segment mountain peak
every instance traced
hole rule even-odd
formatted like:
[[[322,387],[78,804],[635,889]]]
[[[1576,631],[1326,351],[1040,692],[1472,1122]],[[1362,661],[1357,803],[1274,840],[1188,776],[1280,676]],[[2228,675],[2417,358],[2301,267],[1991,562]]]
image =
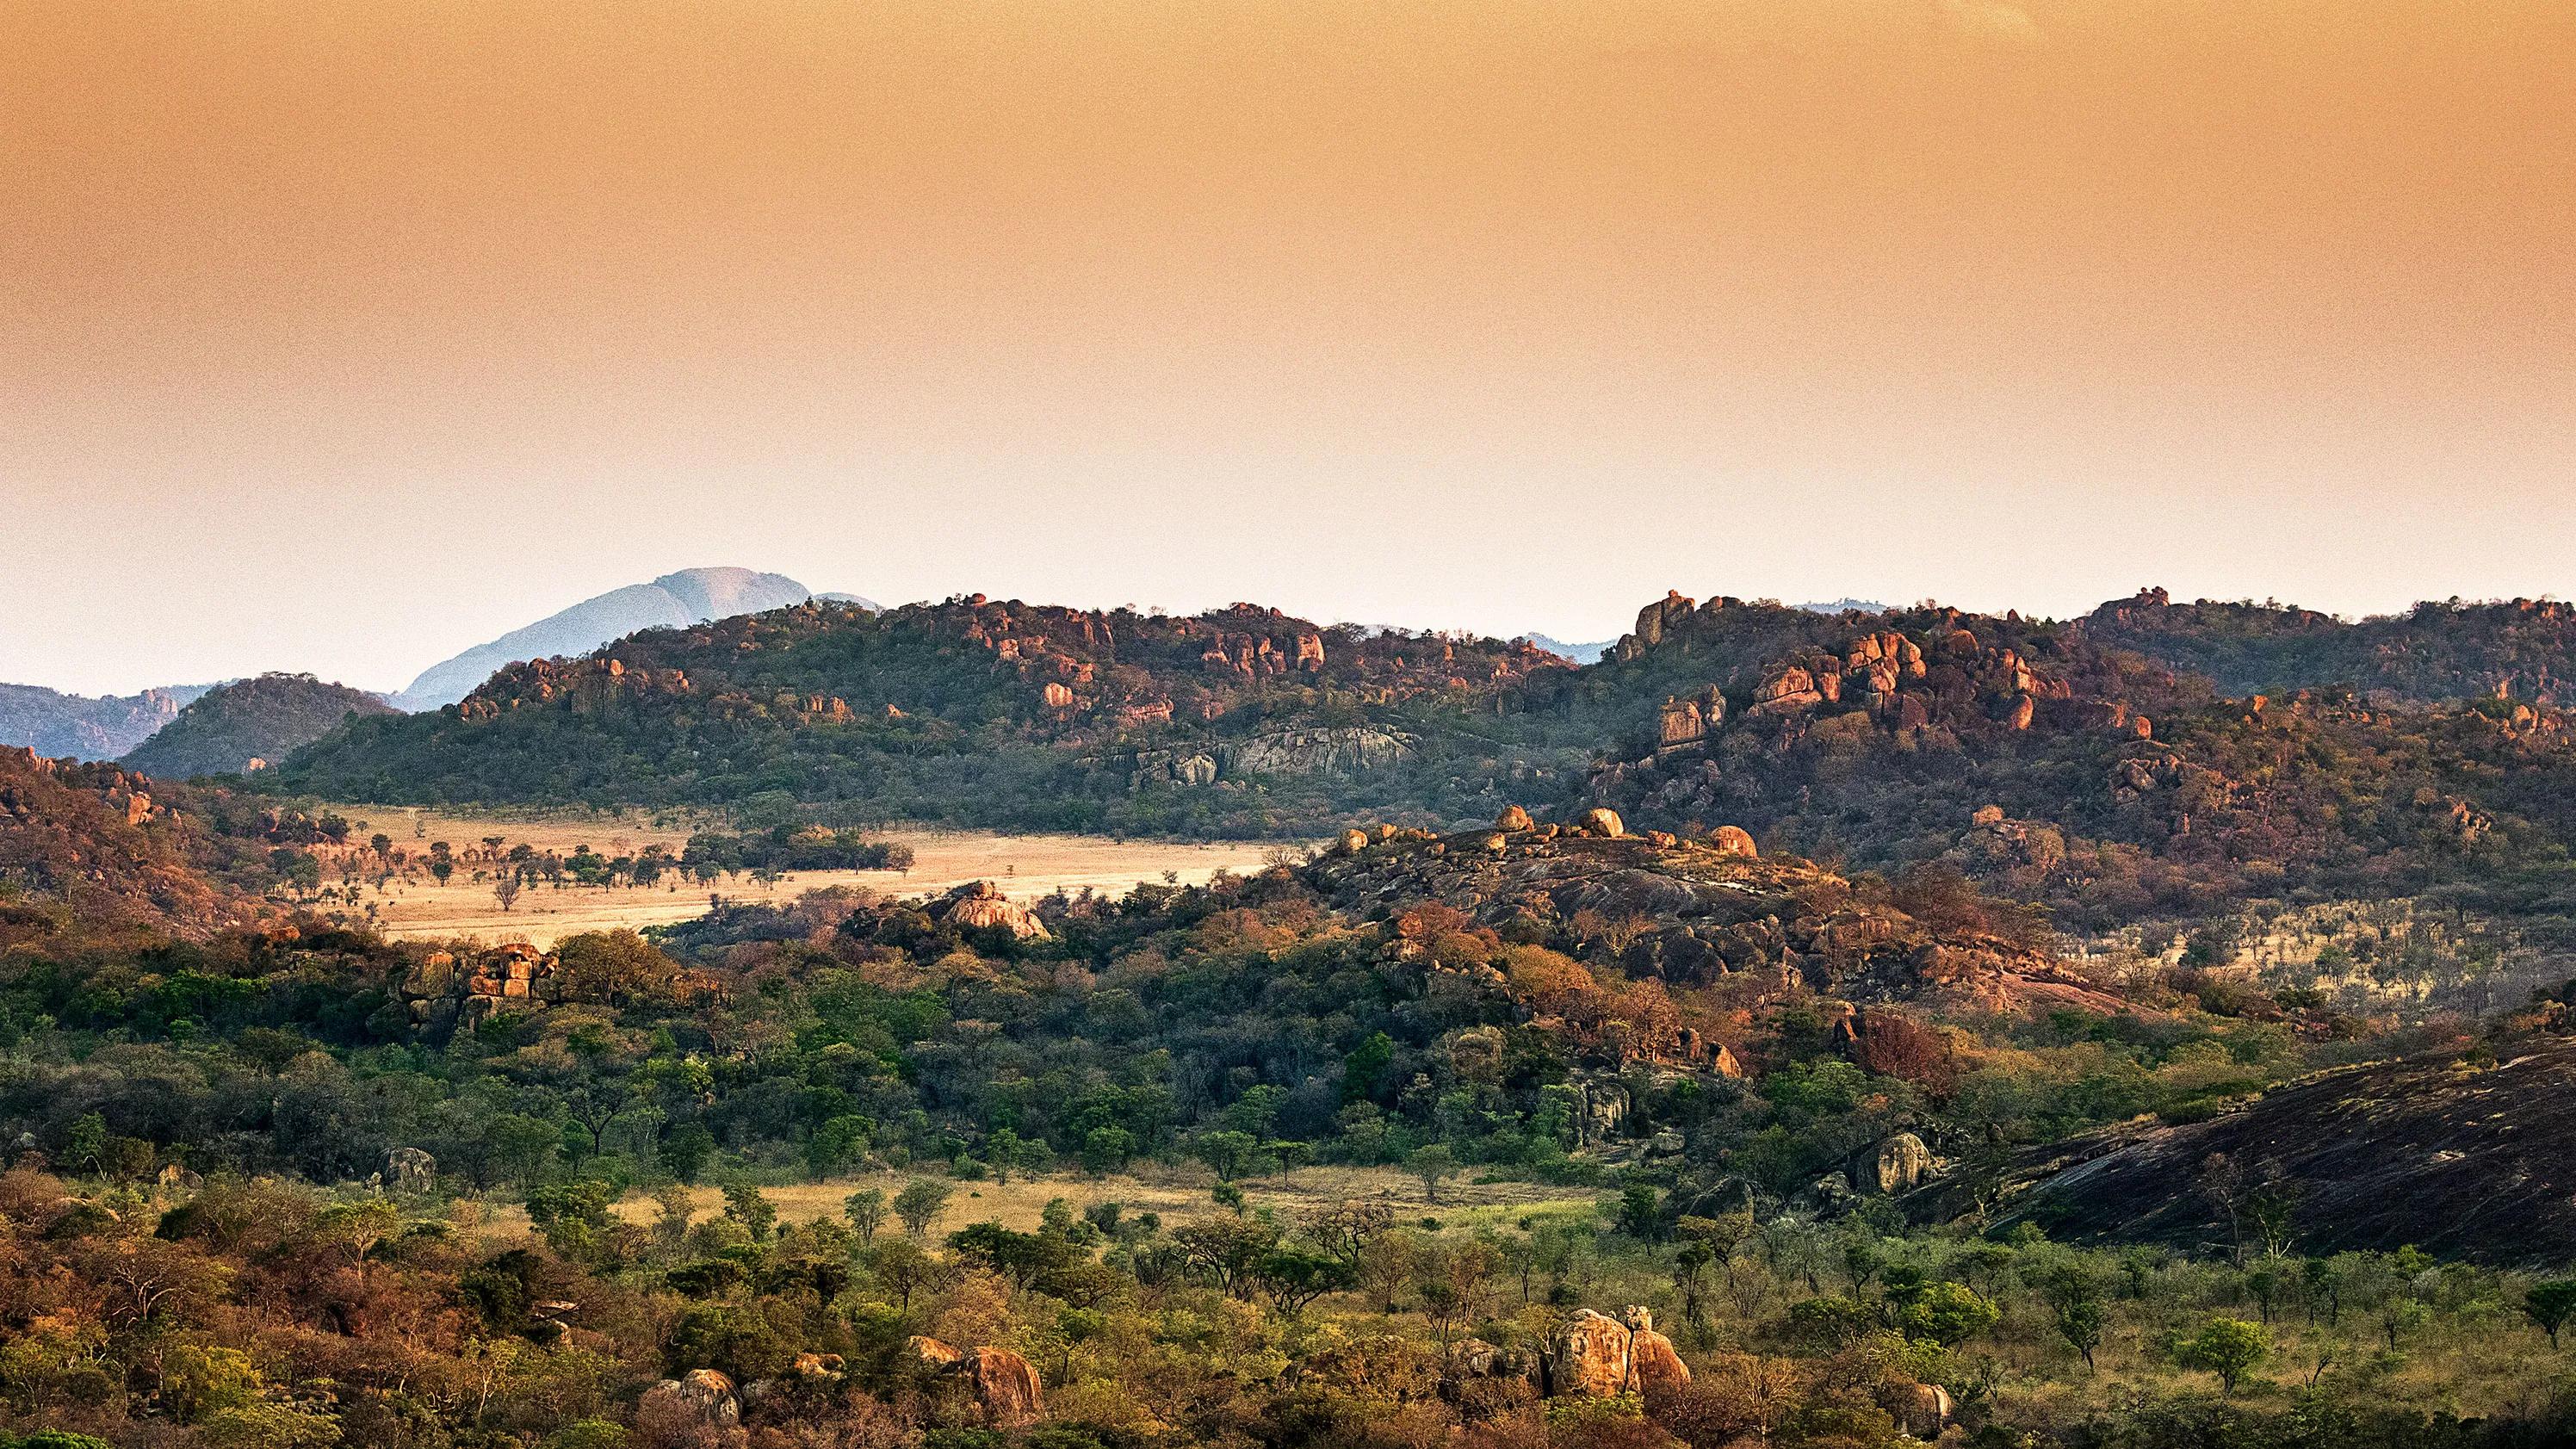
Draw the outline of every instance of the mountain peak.
[[[460,701],[497,670],[510,664],[548,657],[581,655],[634,632],[655,628],[677,628],[804,603],[815,595],[804,585],[786,576],[738,567],[701,567],[681,570],[601,594],[430,667],[391,700],[398,708],[417,713]]]

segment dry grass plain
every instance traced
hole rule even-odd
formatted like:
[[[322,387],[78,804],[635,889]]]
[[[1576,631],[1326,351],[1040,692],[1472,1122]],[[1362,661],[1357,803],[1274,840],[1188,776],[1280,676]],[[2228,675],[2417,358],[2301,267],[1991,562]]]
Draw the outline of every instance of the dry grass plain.
[[[877,1172],[823,1182],[763,1187],[785,1223],[840,1217],[844,1198],[869,1186],[883,1190],[889,1201],[917,1176],[933,1176],[952,1188],[952,1194],[929,1228],[934,1238],[975,1222],[994,1220],[1023,1232],[1037,1227],[1047,1201],[1063,1197],[1078,1210],[1095,1202],[1117,1201],[1131,1214],[1152,1211],[1170,1225],[1222,1210],[1210,1196],[1214,1179],[1202,1170],[1145,1168],[1134,1174],[1014,1176],[1009,1183],[952,1181],[937,1173]],[[1427,1203],[1420,1180],[1392,1167],[1315,1166],[1239,1183],[1251,1207],[1269,1207],[1290,1221],[1309,1208],[1352,1200],[1384,1201],[1403,1222],[1428,1215],[1449,1228],[1507,1227],[1522,1217],[1555,1217],[1591,1214],[1602,1200],[1597,1192],[1522,1182],[1476,1183],[1460,1177],[1443,1183],[1438,1205]],[[523,1207],[495,1205],[484,1219],[485,1234],[512,1239],[528,1230]],[[658,1210],[650,1197],[634,1193],[614,1205],[613,1212],[638,1225],[652,1221]],[[721,1190],[702,1184],[691,1191],[696,1218],[721,1212]]]
[[[719,881],[713,889],[730,901],[789,902],[816,888],[855,886],[894,896],[933,894],[981,878],[994,880],[1014,899],[1029,900],[1060,890],[1114,893],[1171,875],[1183,883],[1201,883],[1220,870],[1258,871],[1278,846],[1266,843],[1198,844],[1065,835],[1014,835],[899,826],[868,830],[869,837],[904,842],[916,853],[911,871],[835,871],[788,873],[769,883],[742,876]],[[710,888],[682,880],[648,888],[533,885],[505,912],[490,887],[461,870],[449,884],[395,880],[384,892],[366,891],[384,935],[394,939],[525,940],[541,948],[580,932],[676,923],[705,914]],[[356,824],[353,841],[380,831],[416,853],[435,840],[462,847],[499,835],[510,846],[567,854],[585,845],[613,858],[659,843],[676,856],[696,825],[670,816],[479,813],[344,803],[333,808]]]

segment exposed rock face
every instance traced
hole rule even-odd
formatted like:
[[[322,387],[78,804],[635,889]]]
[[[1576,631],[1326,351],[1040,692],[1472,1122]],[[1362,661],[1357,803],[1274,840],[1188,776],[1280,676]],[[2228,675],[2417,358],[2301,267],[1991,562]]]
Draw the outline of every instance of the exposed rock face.
[[[1519,832],[1533,829],[1532,818],[1524,808],[1518,805],[1510,805],[1497,816],[1496,829],[1506,832]]]
[[[1608,1397],[1627,1391],[1631,1378],[1631,1332],[1626,1326],[1588,1308],[1569,1316],[1550,1332],[1544,1357],[1544,1391],[1551,1397],[1571,1396]]]
[[[1880,1391],[1880,1403],[1904,1433],[1914,1438],[1925,1440],[1936,1438],[1948,1424],[1952,1413],[1952,1400],[1945,1390],[1936,1385],[1910,1383],[1889,1385]]]
[[[431,1153],[415,1147],[398,1147],[387,1152],[384,1174],[385,1184],[389,1190],[404,1194],[427,1194],[436,1187],[436,1161]]]
[[[1758,858],[1759,852],[1751,834],[1738,826],[1724,824],[1712,833],[1712,841],[1721,856],[1747,858]]]
[[[1061,682],[1049,681],[1042,688],[1042,701],[1046,708],[1057,710],[1070,709],[1075,703],[1075,695],[1069,687]]]
[[[1625,834],[1624,824],[1618,813],[1605,807],[1594,807],[1583,812],[1576,820],[1576,828],[1586,834],[1601,838],[1616,839]]]
[[[740,1422],[741,1406],[735,1385],[729,1376],[712,1369],[695,1369],[677,1379],[665,1379],[646,1391],[640,1405],[683,1416],[713,1428],[732,1428]]]
[[[1665,755],[1699,746],[1726,717],[1726,701],[1723,692],[1713,686],[1704,695],[1690,699],[1668,697],[1660,712],[1657,754]]]
[[[1624,1316],[1630,1331],[1631,1371],[1635,1387],[1651,1397],[1674,1393],[1689,1384],[1692,1375],[1668,1337],[1655,1330],[1650,1310],[1642,1306],[1630,1306]]]
[[[1043,1410],[1042,1388],[1037,1373],[1024,1357],[1007,1349],[980,1346],[968,1353],[966,1367],[978,1402],[990,1422],[998,1426],[1016,1426],[1034,1420]]]
[[[963,1351],[942,1341],[925,1336],[915,1335],[906,1340],[906,1349],[921,1365],[933,1369],[944,1369],[960,1363],[964,1357]]]
[[[906,1351],[921,1368],[934,1373],[963,1375],[989,1423],[1009,1428],[1035,1419],[1043,1410],[1042,1388],[1038,1375],[1024,1357],[1010,1350],[986,1346],[966,1350],[923,1335],[907,1339]]]
[[[1353,774],[1394,762],[1412,753],[1412,742],[1390,731],[1360,727],[1290,730],[1258,735],[1220,751],[1221,773],[1236,775],[1284,775]]]
[[[1839,682],[1833,675],[1822,676],[1823,682],[1807,668],[1793,665],[1780,668],[1756,686],[1751,711],[1755,715],[1796,713],[1812,709],[1838,696]]]
[[[1858,1155],[1852,1163],[1850,1174],[1854,1187],[1865,1193],[1892,1194],[1910,1190],[1927,1180],[1935,1170],[1935,1159],[1922,1139],[1910,1132],[1900,1132]]]
[[[1616,1140],[1621,1136],[1632,1105],[1632,1097],[1625,1085],[1610,1077],[1579,1077],[1569,1083],[1579,1096],[1582,1109],[1576,1123],[1579,1141],[1585,1146],[1596,1146]]]
[[[1045,927],[1029,910],[1009,900],[995,882],[976,880],[949,893],[939,918],[953,926],[970,929],[1000,929],[1019,939],[1041,938],[1049,935]]]

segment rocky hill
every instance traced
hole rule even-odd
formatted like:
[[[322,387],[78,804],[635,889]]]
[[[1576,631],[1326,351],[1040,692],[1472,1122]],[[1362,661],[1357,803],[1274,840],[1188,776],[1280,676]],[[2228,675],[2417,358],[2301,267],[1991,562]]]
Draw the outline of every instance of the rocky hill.
[[[0,746],[26,746],[42,756],[105,759],[123,755],[169,723],[186,705],[205,693],[210,686],[187,686],[146,690],[131,696],[88,697],[30,685],[0,684]]]
[[[2554,1039],[2505,1048],[2505,1058],[2455,1051],[2334,1071],[2276,1088],[2248,1105],[2194,1122],[2149,1121],[2112,1128],[2027,1155],[2005,1176],[1996,1227],[2029,1220],[2063,1241],[2153,1241],[2192,1250],[2231,1245],[2263,1230],[2261,1212],[2278,1213],[2280,1243],[2310,1255],[2416,1246],[2434,1254],[2510,1266],[2563,1267],[2576,1248],[2576,1044]],[[1962,1206],[1955,1189],[1926,1191],[1918,1205],[1937,1210]]]
[[[1371,820],[1453,831],[1516,802],[1560,823],[1595,804],[1676,835],[1738,826],[1764,844],[1864,871],[1944,860],[2006,894],[2047,903],[2079,929],[2276,900],[2418,897],[2549,921],[2576,943],[2563,903],[2576,857],[2576,733],[2540,684],[2558,605],[2422,609],[2404,626],[2441,644],[2376,652],[2385,679],[2417,678],[2421,689],[2317,687],[2237,694],[2180,663],[2254,677],[2213,649],[2185,650],[2182,606],[2135,600],[2070,624],[1936,608],[1839,611],[1673,595],[1652,604],[1597,664],[1578,667],[1531,644],[1323,626],[1247,605],[1186,619],[964,599],[879,613],[821,603],[631,638],[584,659],[513,665],[455,708],[411,721],[362,721],[293,761],[280,786],[338,797],[450,801],[802,802],[872,817],[1114,832],[1300,836]],[[2535,685],[2532,697],[2439,698],[2442,681],[2509,676]],[[2282,639],[2367,627],[2271,609],[2263,628]],[[2410,675],[2397,664],[2439,656],[2443,669]]]
[[[23,748],[0,748],[0,958],[24,941],[55,945],[158,934],[197,937],[253,920],[261,913],[256,903],[223,879],[247,848],[197,811],[198,796],[170,789],[119,766],[43,757]]]
[[[1856,883],[1804,859],[1761,856],[1748,835],[1730,826],[1701,837],[1629,832],[1613,812],[1596,810],[1568,825],[1535,823],[1525,811],[1507,810],[1495,826],[1445,836],[1390,827],[1348,833],[1302,874],[1333,909],[1360,918],[1431,906],[1447,908],[1513,942],[1544,946],[1681,990],[1731,982],[1754,1000],[1817,992],[1850,1003],[1906,1003],[1983,1014],[2066,1007],[2114,1013],[2127,1005],[2071,968],[2048,932],[2027,912],[1959,885]]]
[[[781,575],[738,568],[700,568],[681,571],[599,595],[430,667],[391,700],[405,711],[433,710],[460,701],[502,667],[520,661],[582,655],[615,640],[646,629],[674,628],[801,603],[813,596],[805,586]],[[838,597],[873,610],[873,603],[844,595]]]
[[[2173,602],[2164,589],[2147,589],[2131,599],[2108,602],[2080,622],[2084,632],[2105,645],[2134,651],[2209,678],[2231,695],[2341,687],[2366,698],[2381,692],[2423,702],[2498,699],[2550,706],[2576,702],[2576,605],[2550,600],[2424,602],[2406,613],[2348,621],[2288,605],[2235,601]]]
[[[1318,830],[1357,802],[1411,801],[1483,812],[1505,749],[1480,735],[1477,717],[1509,716],[1506,695],[1568,664],[1525,643],[1328,628],[1246,604],[1187,618],[1030,605],[975,597],[879,612],[821,602],[628,638],[586,659],[511,665],[454,708],[407,719],[361,721],[293,758],[283,784],[341,799],[735,801],[773,790],[811,801],[853,801],[886,815],[1044,828],[1271,833]]]
[[[2381,897],[2472,885],[2529,906],[2557,889],[2542,883],[2576,837],[2576,739],[2559,709],[2487,698],[2462,704],[2361,700],[2339,689],[2233,699],[2201,678],[2105,645],[2096,629],[1930,609],[1827,618],[1723,599],[1700,605],[1676,595],[1650,608],[1583,685],[1595,698],[1660,699],[1591,774],[1585,797],[1651,827],[1741,825],[1763,840],[1872,867],[1944,858],[2016,895],[2050,901],[2082,924],[2188,910],[2194,901],[2302,894]]]
[[[348,716],[390,715],[396,712],[377,696],[305,674],[269,674],[216,687],[185,707],[170,723],[124,757],[123,763],[145,773],[173,779],[261,770],[340,725]]]

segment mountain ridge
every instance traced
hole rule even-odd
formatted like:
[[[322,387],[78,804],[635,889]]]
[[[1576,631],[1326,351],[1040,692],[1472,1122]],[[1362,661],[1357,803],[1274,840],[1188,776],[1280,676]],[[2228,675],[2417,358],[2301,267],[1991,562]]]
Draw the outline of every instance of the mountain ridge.
[[[689,568],[599,594],[431,666],[389,699],[397,708],[416,713],[461,701],[495,671],[507,665],[533,659],[582,654],[647,628],[683,628],[698,623],[800,603],[815,596],[806,586],[783,575],[735,567]],[[872,609],[873,604],[849,595],[853,602]]]

